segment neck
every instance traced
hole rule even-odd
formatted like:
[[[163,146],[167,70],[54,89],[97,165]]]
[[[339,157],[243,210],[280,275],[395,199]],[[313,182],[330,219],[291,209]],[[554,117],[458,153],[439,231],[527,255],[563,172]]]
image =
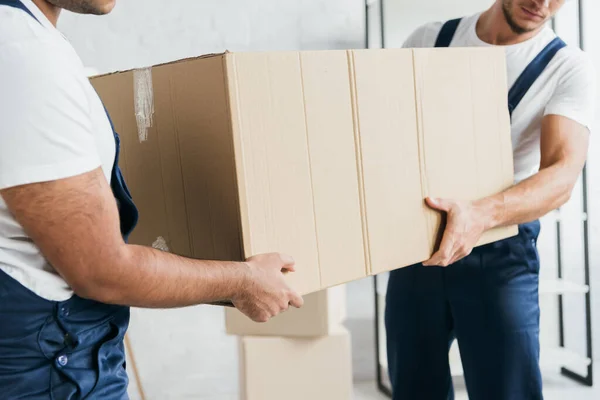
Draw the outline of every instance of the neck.
[[[61,10],[61,8],[51,4],[46,0],[31,0],[42,12],[51,23],[56,27],[57,23]]]
[[[495,2],[493,6],[481,15],[476,27],[476,32],[479,38],[488,44],[497,45],[511,45],[520,43],[532,38],[543,29],[543,25],[533,31],[520,34],[513,31],[505,17],[502,7],[501,2]]]

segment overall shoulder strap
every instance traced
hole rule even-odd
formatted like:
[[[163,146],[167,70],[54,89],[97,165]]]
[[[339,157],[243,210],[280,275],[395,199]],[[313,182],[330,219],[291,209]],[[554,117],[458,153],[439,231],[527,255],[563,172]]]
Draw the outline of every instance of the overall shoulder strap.
[[[3,6],[2,5],[11,7],[19,9],[25,12],[39,23],[41,24],[41,23],[35,15],[19,0],[0,0],[0,6]]]
[[[545,47],[527,67],[518,78],[509,92],[508,98],[509,110],[511,117],[513,112],[522,100],[528,91],[543,72],[554,57],[562,48],[566,47],[566,43],[558,37],[557,37]]]
[[[436,40],[435,47],[449,47],[451,43],[459,25],[462,19],[459,18],[448,21],[443,25],[441,30]]]

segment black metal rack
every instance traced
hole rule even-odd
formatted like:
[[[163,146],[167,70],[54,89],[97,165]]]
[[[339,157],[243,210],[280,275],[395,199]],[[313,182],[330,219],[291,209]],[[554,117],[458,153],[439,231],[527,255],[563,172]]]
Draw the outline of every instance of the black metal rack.
[[[593,386],[593,358],[592,335],[591,304],[591,287],[590,270],[589,247],[589,222],[587,217],[588,213],[587,167],[588,166],[584,166],[582,176],[583,204],[583,228],[584,260],[585,276],[584,280],[588,290],[585,295],[586,331],[586,348],[587,356],[590,360],[588,367],[587,375],[583,376],[563,367],[560,372],[565,376],[571,379],[587,386]],[[582,0],[577,0],[578,12],[577,14],[579,31],[578,44],[581,49],[585,50],[584,13],[584,8]],[[559,294],[559,343],[561,347],[565,347],[564,320],[563,296]],[[561,245],[561,225],[559,219],[557,225],[558,274],[558,278],[562,278]],[[554,27],[556,21],[552,21]]]
[[[583,207],[583,235],[585,284],[589,290],[585,293],[586,339],[586,356],[590,360],[585,377],[565,367],[561,368],[561,374],[570,379],[587,386],[593,386],[593,358],[592,335],[591,302],[591,289],[589,243],[588,200],[587,166],[584,166],[582,175]],[[373,277],[375,312],[375,335],[376,367],[377,386],[380,391],[391,398],[393,392],[385,385],[382,373],[379,352],[380,345],[379,310],[380,306],[379,302],[377,277]],[[379,9],[378,15],[379,19],[379,31],[381,47],[386,48],[385,35],[385,9],[384,0],[369,1],[365,0],[365,48],[370,48],[370,20],[373,4],[377,4]],[[558,294],[559,342],[560,347],[565,347],[564,311],[563,294]],[[585,50],[584,9],[582,0],[577,0],[578,7],[579,47]],[[558,267],[558,279],[563,278],[563,267],[561,259],[561,222],[559,218],[556,222]],[[556,21],[552,21],[553,27]]]

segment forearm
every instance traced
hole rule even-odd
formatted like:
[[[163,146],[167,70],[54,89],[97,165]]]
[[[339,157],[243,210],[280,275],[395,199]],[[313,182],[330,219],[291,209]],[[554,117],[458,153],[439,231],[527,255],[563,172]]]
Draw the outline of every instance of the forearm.
[[[16,218],[47,260],[79,296],[105,303],[150,308],[173,308],[201,304],[224,302],[230,303],[254,321],[263,322],[284,311],[290,306],[302,307],[303,301],[301,297],[287,285],[283,272],[295,272],[295,264],[291,256],[275,253],[254,255],[243,262],[209,261],[193,260],[150,248],[126,244],[121,236],[118,211],[114,198],[102,171],[98,168],[88,173],[54,181],[19,186],[0,191],[0,195]]]
[[[240,291],[244,284],[247,266],[245,263],[194,260],[142,246],[124,245],[107,265],[102,265],[86,275],[86,282],[80,284],[76,288],[80,295],[106,303],[148,308],[165,308],[182,307],[231,299]]]
[[[485,229],[491,229],[495,227],[526,223],[537,219],[562,206],[570,197],[577,173],[563,166],[557,164],[541,170],[537,174],[498,194],[476,201],[474,205],[479,208],[484,219]]]

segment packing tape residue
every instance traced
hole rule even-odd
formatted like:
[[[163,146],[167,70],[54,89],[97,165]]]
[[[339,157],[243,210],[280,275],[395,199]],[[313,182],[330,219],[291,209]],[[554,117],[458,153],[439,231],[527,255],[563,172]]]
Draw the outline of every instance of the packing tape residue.
[[[152,127],[154,110],[154,97],[152,79],[152,73],[151,68],[145,68],[143,69],[134,70],[134,90],[135,112],[138,130],[138,134],[140,142],[143,142],[147,140],[148,132],[148,128]]]
[[[153,248],[161,251],[168,252],[169,252],[169,248],[165,239],[161,236],[160,236],[153,242],[152,247]]]

